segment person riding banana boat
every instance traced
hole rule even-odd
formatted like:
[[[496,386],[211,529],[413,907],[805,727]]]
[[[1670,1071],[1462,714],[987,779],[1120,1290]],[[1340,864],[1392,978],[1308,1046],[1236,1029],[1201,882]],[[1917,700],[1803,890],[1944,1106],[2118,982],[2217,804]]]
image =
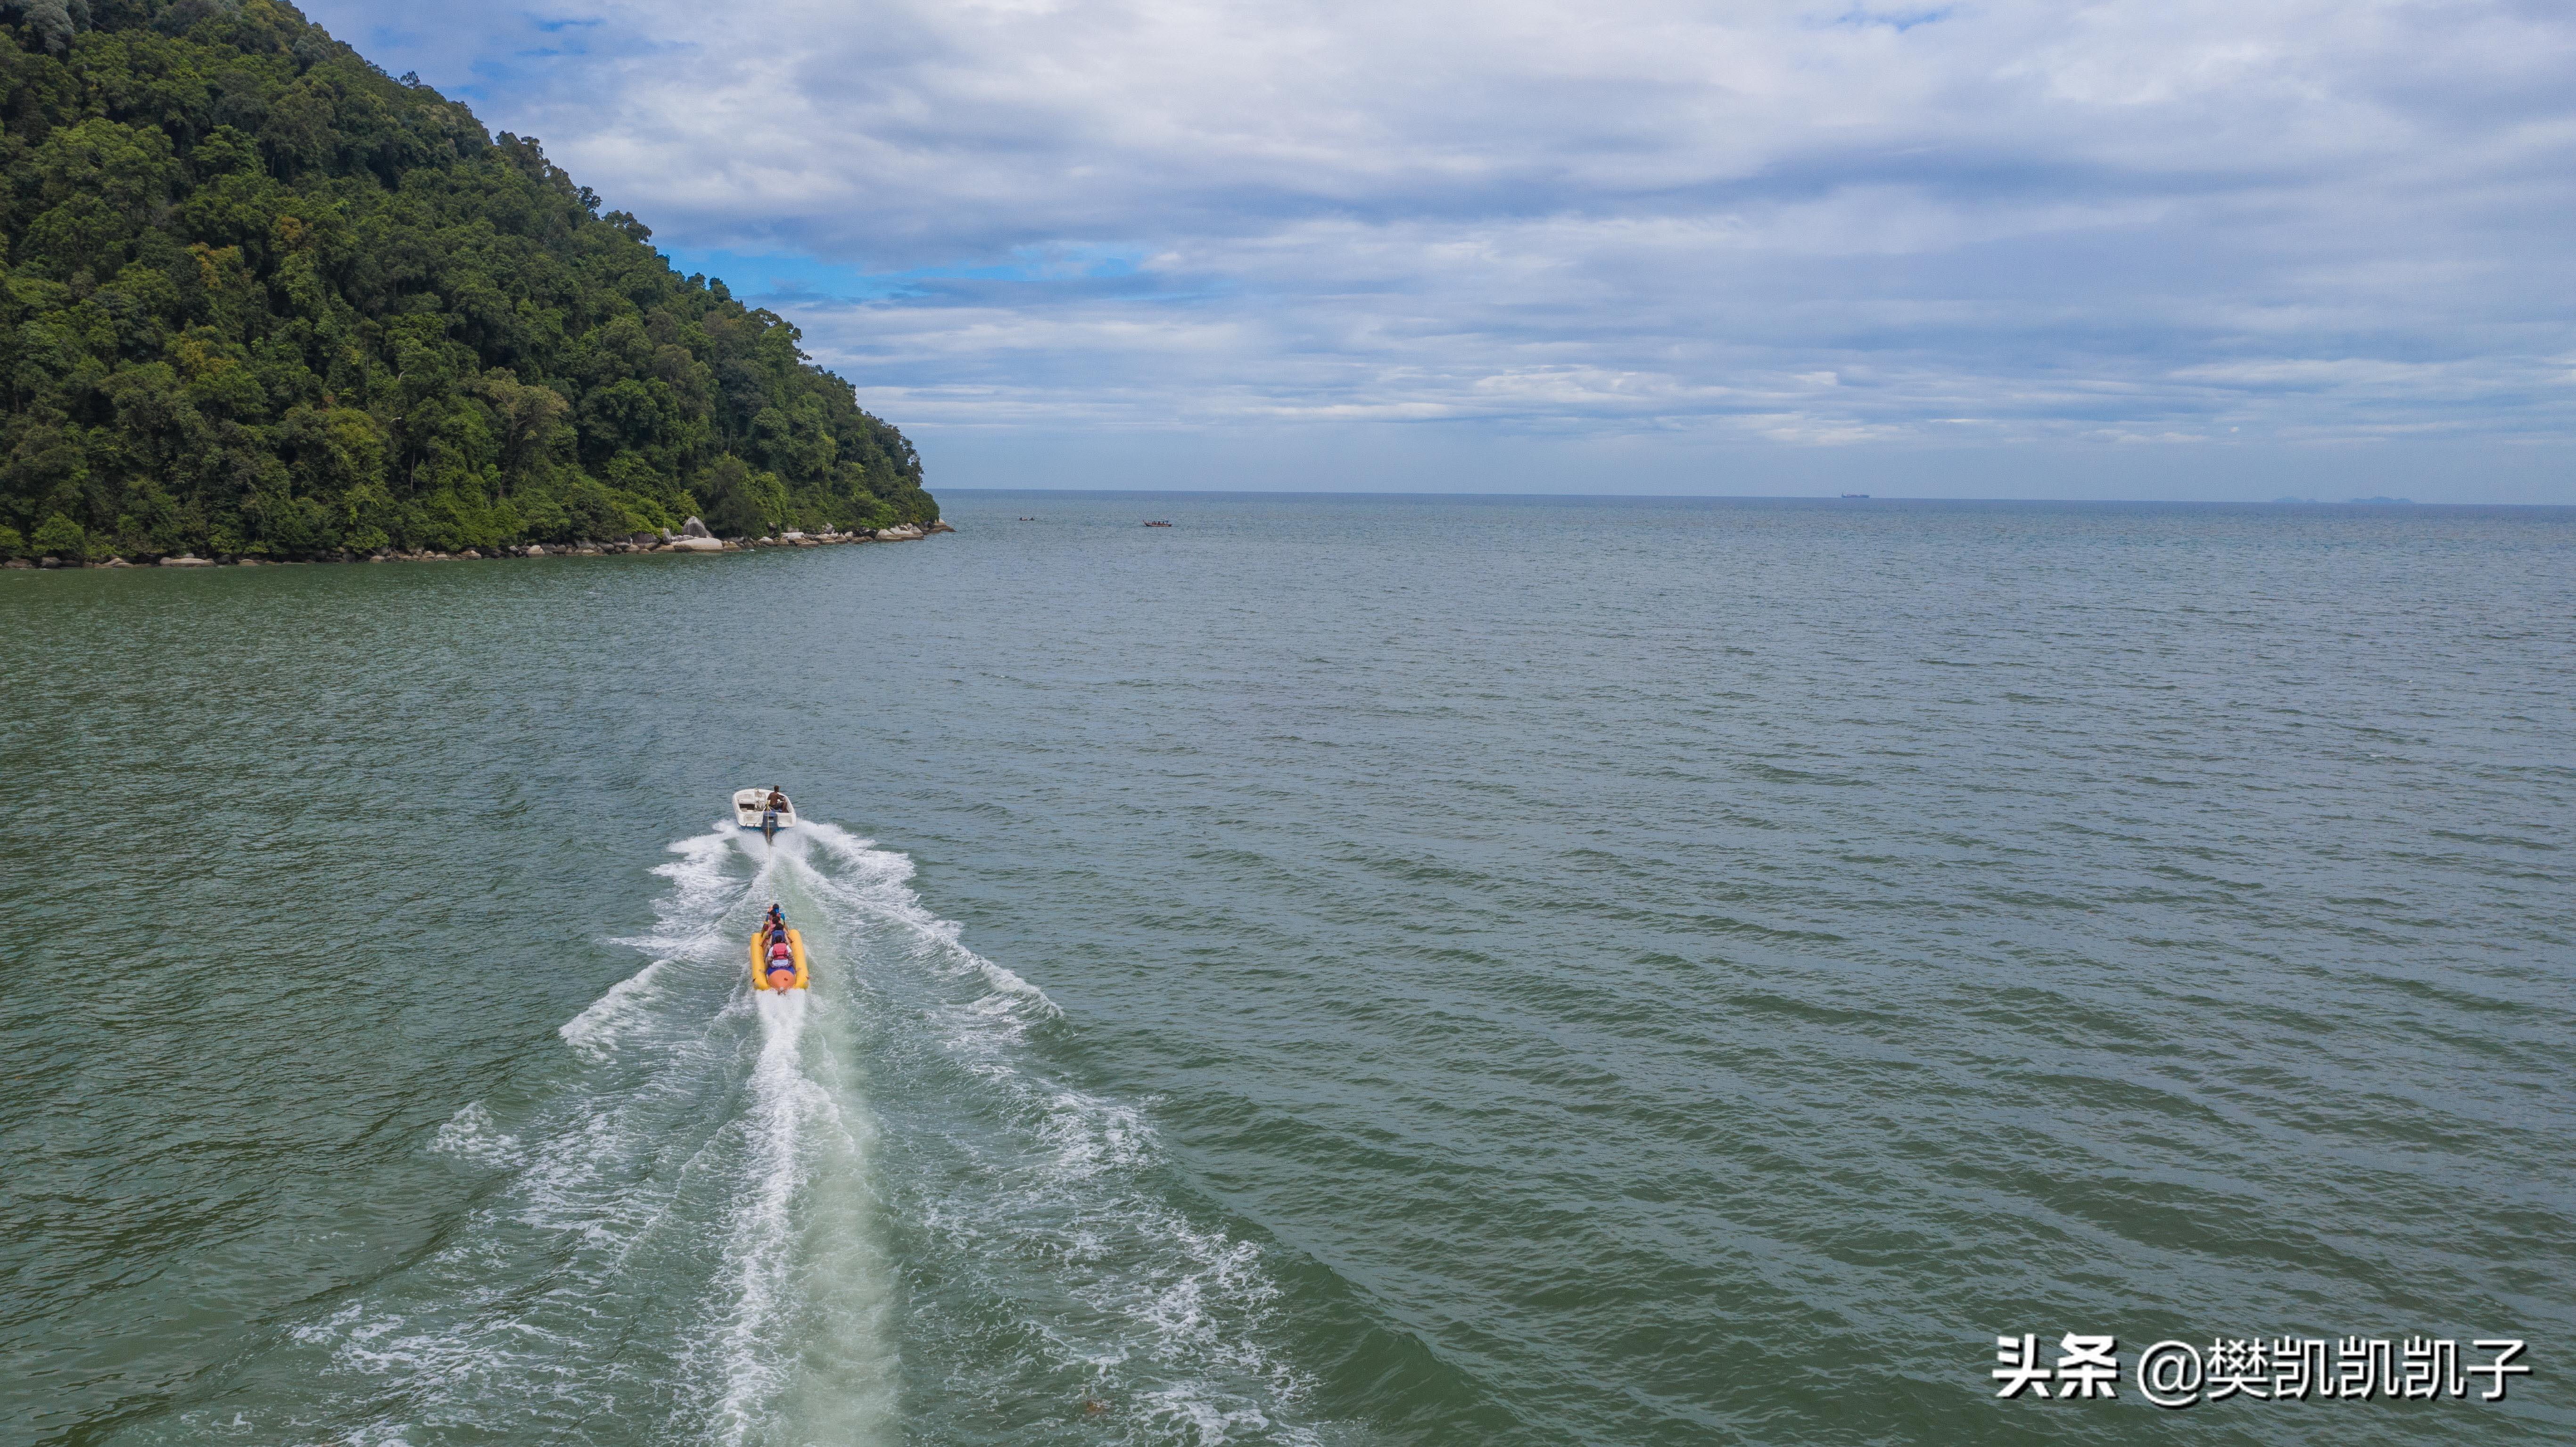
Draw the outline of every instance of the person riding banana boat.
[[[752,980],[755,990],[766,988],[782,993],[808,987],[807,960],[800,932],[787,926],[781,907],[774,903],[751,941]]]

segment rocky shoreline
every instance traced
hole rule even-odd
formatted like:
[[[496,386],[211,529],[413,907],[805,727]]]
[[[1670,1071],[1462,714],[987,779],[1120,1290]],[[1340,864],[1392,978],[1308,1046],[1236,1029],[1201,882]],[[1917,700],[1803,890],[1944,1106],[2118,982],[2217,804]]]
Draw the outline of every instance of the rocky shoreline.
[[[481,560],[489,558],[740,552],[769,548],[833,546],[859,543],[917,541],[938,533],[954,533],[954,527],[943,521],[874,530],[827,530],[812,534],[791,530],[759,538],[717,538],[694,516],[678,532],[638,533],[621,540],[499,547],[488,551],[468,549],[457,552],[384,550],[369,554],[341,552],[308,559],[286,560],[229,556],[203,558],[192,555],[112,557],[94,563],[47,556],[40,559],[10,559],[0,566],[12,569],[256,566],[280,566],[308,562],[356,563]]]

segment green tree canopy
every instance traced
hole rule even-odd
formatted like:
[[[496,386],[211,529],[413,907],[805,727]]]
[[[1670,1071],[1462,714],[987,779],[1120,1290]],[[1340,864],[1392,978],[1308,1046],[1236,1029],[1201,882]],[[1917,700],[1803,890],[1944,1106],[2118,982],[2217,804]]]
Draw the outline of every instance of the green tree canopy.
[[[294,557],[396,545],[449,548],[620,535],[702,514],[720,530],[878,526],[937,518],[914,448],[893,426],[859,409],[850,384],[809,364],[792,324],[734,300],[720,281],[678,275],[648,244],[651,232],[549,163],[535,138],[487,134],[469,110],[409,78],[392,79],[279,0],[0,0],[0,230],[0,388],[0,547],[74,546],[92,556],[203,551]]]

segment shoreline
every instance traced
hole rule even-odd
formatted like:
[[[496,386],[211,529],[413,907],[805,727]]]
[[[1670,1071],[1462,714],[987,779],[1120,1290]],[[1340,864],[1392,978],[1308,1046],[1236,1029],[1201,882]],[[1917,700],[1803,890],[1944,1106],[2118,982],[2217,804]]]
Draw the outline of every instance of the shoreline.
[[[187,568],[487,560],[511,558],[661,554],[711,554],[917,540],[957,530],[944,520],[925,524],[901,524],[887,529],[805,533],[793,530],[758,538],[720,539],[708,534],[635,534],[624,540],[499,546],[489,550],[469,548],[455,552],[385,549],[366,554],[341,552],[306,558],[282,559],[233,555],[198,557],[193,554],[114,556],[98,561],[74,561],[51,556],[0,561],[0,569],[58,571],[166,567]]]

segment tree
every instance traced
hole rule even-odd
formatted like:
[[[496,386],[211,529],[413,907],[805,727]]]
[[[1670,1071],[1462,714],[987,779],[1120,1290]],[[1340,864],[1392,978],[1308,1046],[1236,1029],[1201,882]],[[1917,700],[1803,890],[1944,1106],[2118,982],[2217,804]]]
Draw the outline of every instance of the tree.
[[[85,530],[65,514],[57,512],[47,519],[36,531],[30,541],[32,549],[37,555],[54,557],[67,561],[84,561],[88,556],[88,541]]]
[[[896,428],[860,409],[849,383],[810,365],[793,325],[736,301],[721,281],[677,275],[649,245],[651,229],[573,182],[531,137],[488,134],[465,106],[380,71],[279,0],[0,0],[0,231],[0,525],[33,542],[60,518],[88,548],[147,555],[190,549],[305,556],[394,545],[451,547],[594,536],[672,525],[697,510],[728,532],[766,531],[793,520],[850,527],[936,519],[915,450]]]

